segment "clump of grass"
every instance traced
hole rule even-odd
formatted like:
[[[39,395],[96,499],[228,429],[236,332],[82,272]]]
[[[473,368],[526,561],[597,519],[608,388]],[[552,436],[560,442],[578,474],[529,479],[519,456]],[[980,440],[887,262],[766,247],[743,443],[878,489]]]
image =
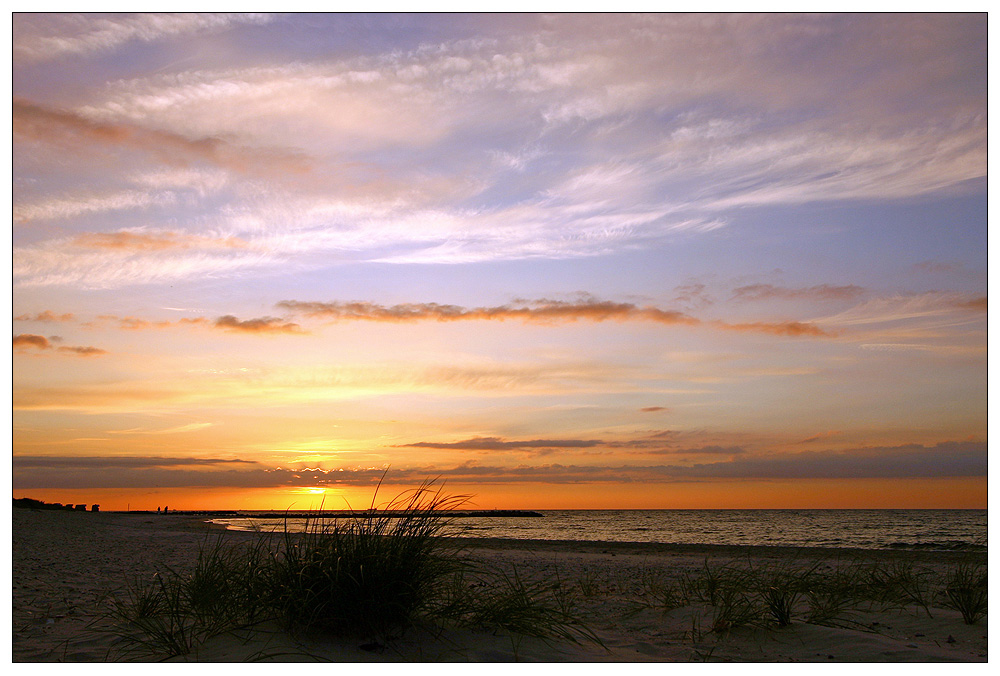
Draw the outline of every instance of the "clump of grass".
[[[815,563],[806,567],[796,564],[792,564],[760,569],[756,574],[758,593],[767,614],[781,627],[787,626],[792,623],[793,615],[800,600],[814,584],[819,564]]]
[[[660,610],[665,614],[672,610],[688,605],[690,602],[683,584],[671,578],[667,571],[661,568],[644,566],[639,572],[637,584],[633,594],[632,609],[629,614],[637,613],[645,609],[653,609]]]
[[[598,637],[580,619],[571,596],[565,593],[565,585],[557,579],[545,578],[528,580],[521,576],[515,566],[509,571],[502,568],[483,565],[464,569],[454,576],[452,584],[427,615],[433,619],[458,626],[501,629],[515,634],[545,639],[555,638],[579,644],[585,642],[603,645]]]
[[[805,619],[809,623],[830,626],[848,626],[852,624],[851,615],[862,602],[864,596],[861,592],[862,584],[860,580],[862,569],[857,566],[843,566],[824,574],[811,576],[805,592],[808,608]]]
[[[600,642],[575,616],[573,607],[558,581],[525,581],[513,573],[476,566],[463,558],[446,531],[449,512],[466,501],[464,496],[447,496],[430,481],[376,509],[373,497],[372,508],[328,524],[316,519],[303,533],[286,532],[278,539],[260,537],[252,545],[239,547],[218,541],[212,546],[203,547],[193,568],[185,573],[168,569],[150,581],[131,583],[113,604],[109,614],[122,656],[155,659],[188,655],[206,640],[223,633],[254,629],[266,622],[276,622],[286,629],[304,633],[323,633],[386,640],[422,620],[464,626],[486,626],[533,636]]]
[[[273,572],[276,607],[288,627],[339,633],[382,635],[406,627],[456,568],[454,552],[449,550],[441,532],[447,522],[447,512],[465,501],[464,497],[447,497],[427,483],[392,500],[383,510],[372,509],[331,525],[317,524],[302,535],[286,533],[282,554],[276,560]]]
[[[686,576],[680,581],[679,598],[700,600],[714,607],[709,629],[718,634],[739,627],[759,623],[762,613],[759,601],[754,592],[756,585],[754,570],[734,565],[712,566],[707,558],[696,576]]]
[[[988,609],[987,594],[987,572],[984,566],[967,563],[961,563],[953,570],[947,582],[945,590],[946,600],[945,605],[960,612],[965,623],[972,625],[987,614]]]
[[[739,627],[758,624],[761,620],[763,612],[754,595],[736,586],[731,587],[727,586],[718,590],[714,613],[711,622],[711,631],[718,633],[723,633]]]
[[[877,562],[866,570],[862,583],[864,589],[871,600],[884,606],[903,608],[908,605],[915,605],[921,607],[929,617],[933,617],[930,611],[930,591],[928,582],[929,572],[917,569],[911,561],[893,561],[891,562]]]
[[[130,580],[120,594],[112,595],[108,617],[119,640],[117,650],[122,656],[143,659],[165,659],[191,654],[203,641],[223,633],[252,626],[268,617],[268,552],[260,542],[240,547],[226,547],[221,538],[203,546],[192,570],[181,572],[168,568],[147,580]]]

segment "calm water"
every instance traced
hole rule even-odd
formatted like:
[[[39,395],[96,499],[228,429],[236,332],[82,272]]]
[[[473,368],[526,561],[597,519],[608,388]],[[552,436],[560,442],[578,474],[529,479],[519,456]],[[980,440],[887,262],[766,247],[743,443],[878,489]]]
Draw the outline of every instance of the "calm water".
[[[454,520],[452,527],[463,537],[658,543],[840,547],[870,549],[987,549],[987,510],[569,510],[543,512],[543,517],[466,517]],[[228,518],[213,520],[235,530],[282,530],[286,522],[282,519]],[[289,529],[302,528],[304,521],[289,520]]]

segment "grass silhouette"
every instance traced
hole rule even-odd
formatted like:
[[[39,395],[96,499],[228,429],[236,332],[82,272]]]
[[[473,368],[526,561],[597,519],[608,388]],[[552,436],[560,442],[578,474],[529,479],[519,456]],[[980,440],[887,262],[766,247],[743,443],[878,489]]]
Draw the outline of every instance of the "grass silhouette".
[[[449,512],[468,501],[466,496],[447,496],[431,480],[394,498],[382,508],[375,508],[377,488],[370,508],[333,521],[311,518],[302,534],[285,529],[278,538],[262,536],[250,543],[225,543],[221,537],[213,544],[203,546],[192,570],[184,572],[167,569],[150,581],[132,583],[116,597],[107,613],[118,641],[117,653],[122,658],[161,659],[189,655],[214,636],[237,632],[246,637],[270,622],[287,631],[345,636],[377,643],[397,637],[417,622],[464,627],[487,627],[540,638],[600,642],[573,613],[567,596],[555,592],[559,585],[539,581],[526,582],[513,573],[466,560],[455,540],[446,534]]]

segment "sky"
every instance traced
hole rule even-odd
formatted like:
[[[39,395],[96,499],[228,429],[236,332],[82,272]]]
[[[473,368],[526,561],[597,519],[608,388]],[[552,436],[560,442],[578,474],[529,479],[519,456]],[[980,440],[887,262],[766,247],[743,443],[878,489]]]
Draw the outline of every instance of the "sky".
[[[118,509],[214,509],[361,508],[430,479],[480,508],[986,508],[987,469],[987,23],[985,14],[540,15],[360,14],[13,14],[13,209],[13,496]]]

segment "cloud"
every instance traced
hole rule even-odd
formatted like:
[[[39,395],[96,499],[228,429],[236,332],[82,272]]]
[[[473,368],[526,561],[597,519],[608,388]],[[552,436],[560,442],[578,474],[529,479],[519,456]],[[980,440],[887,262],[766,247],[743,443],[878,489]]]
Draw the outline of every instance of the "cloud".
[[[26,223],[39,220],[66,219],[86,214],[136,209],[144,209],[154,206],[167,206],[176,202],[177,196],[173,193],[167,192],[156,194],[141,191],[129,190],[108,195],[94,196],[80,196],[50,199],[29,204],[15,203],[13,210],[14,221],[18,223]]]
[[[259,466],[258,462],[236,459],[179,457],[121,456],[47,456],[13,455],[14,463],[18,469],[48,468],[64,470],[85,469],[154,468],[195,466],[238,465]]]
[[[36,315],[24,314],[14,317],[15,321],[53,322],[64,322],[73,321],[75,317],[73,313],[64,313],[58,315],[48,310],[34,314]]]
[[[406,447],[441,449],[480,450],[508,450],[531,449],[588,448],[603,445],[604,442],[597,440],[555,439],[541,439],[517,441],[509,441],[496,437],[478,437],[462,441],[445,443],[437,442],[418,442],[401,445]]]
[[[564,321],[648,321],[661,324],[697,326],[704,325],[702,321],[683,312],[647,306],[590,299],[577,302],[570,302],[542,299],[534,301],[522,301],[518,304],[472,308],[434,303],[402,304],[387,306],[365,302],[308,302],[288,300],[277,303],[277,307],[309,317],[338,321],[412,322],[417,321],[495,321],[516,320],[545,323]],[[794,321],[771,323],[764,322],[733,324],[716,321],[704,324],[727,330],[757,332],[783,336],[805,336],[822,337],[830,335],[814,324]]]
[[[932,260],[927,260],[913,265],[914,269],[930,273],[949,273],[962,270],[964,266],[961,262],[956,263],[944,262]]]
[[[743,447],[735,446],[706,445],[701,447],[661,449],[643,451],[644,453],[652,455],[740,455],[747,452]]]
[[[265,317],[246,320],[241,320],[231,315],[226,315],[215,319],[214,327],[229,331],[247,333],[277,333],[300,334],[304,332],[298,324],[289,322],[283,319],[272,317]]]
[[[650,406],[646,407],[643,407],[639,409],[641,412],[648,413],[656,412],[669,411],[669,409],[665,407],[661,406]]]
[[[713,322],[713,324],[723,329],[733,331],[763,333],[781,336],[798,337],[808,336],[815,337],[827,337],[832,336],[829,332],[812,323],[793,321],[785,322],[765,322],[737,323],[731,324],[723,322]]]
[[[85,233],[75,236],[70,243],[74,246],[89,249],[106,249],[130,252],[153,252],[166,250],[247,248],[248,243],[236,237],[216,238],[173,232],[152,233],[128,231],[119,231],[110,233]]]
[[[113,322],[117,323],[117,328],[130,331],[154,329],[163,329],[177,327],[205,325],[209,325],[209,320],[203,317],[195,317],[191,318],[185,317],[175,321],[160,320],[156,321],[152,321],[136,317],[121,317],[114,315],[100,315],[96,317],[97,323],[104,322]],[[95,322],[88,322],[86,326],[93,326]]]
[[[633,483],[665,483],[694,480],[769,479],[935,478],[987,476],[986,442],[942,442],[931,447],[916,444],[752,458],[728,448],[703,447],[706,454],[730,455],[729,460],[691,465],[580,465],[549,464],[508,466],[467,463],[450,467],[432,466],[393,467],[387,478],[392,483],[415,483],[432,476],[466,484],[548,483],[552,484]],[[378,483],[386,472],[386,467],[288,468],[269,468],[253,462],[238,460],[175,458],[32,456],[13,456],[13,487],[17,489],[46,488],[97,488],[211,486],[249,487],[367,485]]]
[[[774,299],[803,300],[854,300],[864,293],[865,289],[856,285],[834,286],[825,284],[804,288],[790,288],[778,287],[768,284],[754,284],[736,288],[733,293],[733,298],[740,300],[751,301]]]
[[[901,343],[867,343],[859,345],[860,349],[872,351],[890,352],[901,351],[929,351],[940,350],[939,346],[927,344]]]
[[[591,256],[638,249],[726,226],[741,207],[838,200],[906,198],[945,191],[975,190],[986,174],[986,28],[982,17],[934,15],[856,18],[831,16],[574,16],[490,17],[444,19],[426,40],[411,41],[427,27],[419,16],[357,27],[349,17],[285,17],[304,37],[333,29],[354,47],[315,57],[300,42],[290,63],[276,38],[266,62],[242,67],[237,59],[198,54],[176,67],[144,77],[121,77],[101,87],[68,113],[21,101],[14,108],[18,129],[45,117],[45,128],[31,138],[75,142],[151,151],[159,166],[210,162],[237,170],[268,167],[270,181],[238,186],[220,200],[191,197],[234,233],[271,252],[266,265],[310,267],[329,253],[349,260],[436,263]],[[126,35],[154,19],[77,17],[71,34],[90,35],[108,20]],[[281,159],[310,166],[310,173],[279,182]],[[16,22],[15,45],[29,44],[31,24],[59,22],[46,18]],[[200,261],[214,274],[253,274],[245,265],[225,268],[212,259]],[[236,27],[241,20],[191,19],[180,31],[201,31],[201,23]],[[402,35],[403,26],[419,26],[391,51],[376,47]],[[293,151],[264,152],[263,148],[309,148],[308,161]],[[911,35],[935,34],[936,39],[918,47]],[[165,28],[145,27],[140,34],[164,35]],[[681,309],[709,300],[694,294]]]
[[[284,150],[253,148],[237,145],[217,137],[189,138],[181,134],[147,128],[139,125],[97,122],[76,113],[47,107],[15,96],[12,109],[13,127],[16,136],[84,152],[90,149],[119,148],[149,153],[158,161],[180,166],[187,166],[193,162],[205,162],[240,173],[279,172],[283,174],[305,172],[310,168],[305,155]]]
[[[53,342],[61,342],[61,338],[54,336],[47,338],[43,336],[34,334],[19,334],[12,337],[13,349],[35,348],[41,350],[48,350],[53,348]],[[62,346],[55,349],[59,352],[69,353],[84,357],[105,355],[107,351],[94,347],[72,346]]]
[[[814,435],[797,442],[799,444],[804,444],[811,443],[839,435],[842,433],[836,430],[831,430],[826,432],[825,432]]]
[[[428,320],[445,321],[480,320],[494,320],[503,321],[509,319],[544,322],[585,320],[602,321],[645,320],[668,324],[699,324],[698,320],[683,313],[651,307],[639,307],[633,304],[596,301],[588,301],[575,303],[544,300],[528,301],[520,307],[509,305],[490,307],[468,308],[452,305],[442,305],[434,303],[406,304],[387,306],[364,302],[315,302],[283,301],[276,303],[278,307],[313,317],[335,320],[354,320],[400,322]]]
[[[937,292],[928,292],[919,294],[900,294],[870,299],[838,314],[823,318],[817,321],[836,326],[859,326],[902,322],[912,320],[921,320],[925,322],[941,322],[951,325],[955,319],[946,316],[954,313],[958,310],[966,312],[970,310],[981,312],[986,310],[987,297],[971,297],[964,294]]]
[[[987,296],[983,296],[964,301],[960,301],[957,303],[957,307],[983,313],[987,312]]]
[[[932,446],[914,444],[892,447],[876,447],[834,451],[813,452],[769,457],[741,458],[719,465],[698,465],[678,471],[679,475],[694,477],[731,478],[874,478],[987,476],[987,450],[985,442],[943,442]]]
[[[205,250],[181,247],[156,251],[105,247],[83,248],[74,245],[72,238],[44,242],[37,245],[13,248],[13,273],[15,286],[69,286],[85,289],[107,289],[139,284],[171,283],[196,277],[204,279],[235,275],[274,264],[269,255],[248,249],[222,246],[212,246]]]
[[[209,13],[187,14],[156,13],[152,14],[101,15],[89,14],[13,14],[13,52],[16,60],[47,61],[74,55],[87,55],[112,50],[132,42],[153,42],[181,36],[217,33],[241,24],[264,24],[274,19],[273,15],[261,14]]]
[[[72,347],[67,346],[56,348],[61,352],[66,352],[75,354],[81,356],[98,356],[107,354],[107,351],[94,347],[84,347],[78,346]]]
[[[33,347],[40,349],[50,349],[52,346],[49,340],[44,336],[32,334],[18,334],[13,337],[13,348]]]
[[[698,283],[691,283],[674,288],[677,295],[674,300],[685,304],[692,307],[705,307],[714,303],[714,299],[706,293],[704,284]]]

